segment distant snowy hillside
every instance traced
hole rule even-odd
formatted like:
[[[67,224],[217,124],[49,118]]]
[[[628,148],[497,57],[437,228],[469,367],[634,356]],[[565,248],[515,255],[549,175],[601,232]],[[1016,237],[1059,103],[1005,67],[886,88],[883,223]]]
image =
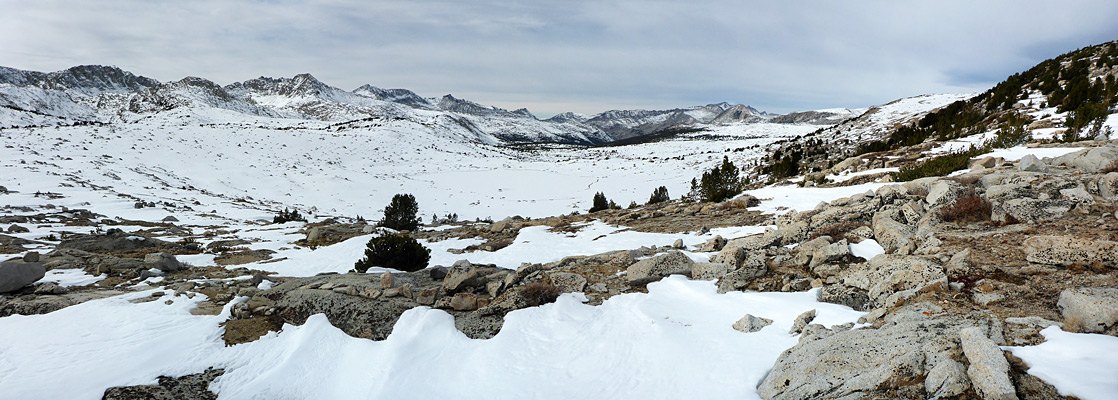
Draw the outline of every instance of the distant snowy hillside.
[[[446,127],[448,136],[476,138],[480,143],[550,143],[592,145],[671,130],[729,124],[766,122],[775,117],[748,106],[723,103],[669,110],[614,110],[591,116],[563,113],[542,121],[525,108],[510,111],[447,95],[436,98],[424,98],[407,89],[382,89],[368,84],[349,92],[326,84],[309,74],[300,74],[290,78],[261,77],[223,86],[200,77],[188,77],[175,82],[163,83],[113,67],[99,66],[79,66],[62,71],[47,73],[0,67],[0,126],[17,127],[132,120],[171,110],[194,110],[197,116],[205,114],[203,109],[216,108],[243,114],[248,118],[265,117],[341,123],[371,119],[407,120],[421,125]],[[795,124],[833,124],[842,120],[834,114],[813,114],[777,121]]]

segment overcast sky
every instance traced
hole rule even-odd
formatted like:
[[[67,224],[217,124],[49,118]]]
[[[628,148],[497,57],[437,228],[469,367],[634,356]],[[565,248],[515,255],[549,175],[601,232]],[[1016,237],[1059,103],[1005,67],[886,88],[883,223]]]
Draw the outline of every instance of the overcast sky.
[[[1118,39],[1118,1],[623,1],[601,0],[582,1],[284,0],[0,0],[0,65],[29,70],[54,71],[81,64],[106,64],[163,81],[198,75],[224,85],[261,76],[287,77],[306,72],[331,85],[350,90],[366,83],[385,88],[408,88],[428,98],[445,94],[511,109],[526,107],[541,117],[568,110],[590,114],[618,108],[668,108],[728,101],[774,112],[874,105],[917,94],[980,91],[1043,60],[1080,47]]]

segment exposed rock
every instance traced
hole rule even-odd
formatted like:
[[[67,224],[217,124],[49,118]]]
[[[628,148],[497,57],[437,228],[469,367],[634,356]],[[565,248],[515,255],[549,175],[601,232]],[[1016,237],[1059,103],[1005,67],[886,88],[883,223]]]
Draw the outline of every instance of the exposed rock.
[[[884,248],[887,253],[893,253],[899,250],[915,247],[912,242],[916,231],[909,225],[899,222],[896,217],[900,213],[896,210],[888,210],[875,213],[872,219],[872,226],[875,238],[880,245]]]
[[[145,256],[143,261],[146,267],[157,269],[163,272],[173,272],[185,269],[186,267],[179,262],[173,255],[166,253],[150,253]]]
[[[898,313],[878,329],[835,330],[825,334],[813,333],[816,338],[812,340],[802,340],[795,346],[781,354],[773,368],[758,387],[759,396],[766,399],[796,399],[889,398],[882,390],[895,390],[916,386],[922,394],[925,390],[923,379],[931,368],[952,357],[957,348],[954,337],[959,321],[951,319],[930,317],[923,309],[914,307],[910,310]]]
[[[446,276],[443,280],[443,289],[449,294],[455,293],[466,290],[477,289],[485,289],[487,281],[485,277],[497,271],[495,267],[483,266],[476,266],[465,260],[459,260],[449,269]]]
[[[470,311],[478,309],[477,296],[471,293],[457,293],[451,298],[450,307],[458,311]]]
[[[1026,317],[1010,317],[1005,319],[1004,323],[1007,343],[1016,346],[1023,346],[1036,345],[1044,342],[1044,338],[1038,333],[1043,329],[1053,325],[1064,329],[1064,324],[1056,321],[1052,321],[1036,316],[1030,316]]]
[[[719,235],[709,240],[702,245],[699,250],[701,252],[708,252],[719,251],[726,245],[727,241],[726,239]]]
[[[789,333],[793,334],[797,334],[802,332],[805,326],[806,326],[812,322],[816,316],[816,310],[812,309],[801,314],[797,316]]]
[[[980,327],[970,327],[959,330],[959,337],[963,351],[970,364],[967,370],[967,375],[973,383],[973,387],[983,399],[1008,400],[1017,400],[1016,390],[1008,374],[1009,366],[1004,354],[994,341],[990,340]]]
[[[157,385],[145,385],[114,387],[107,389],[103,395],[102,400],[216,400],[218,396],[209,390],[209,386],[212,381],[223,374],[224,370],[211,368],[202,373],[187,375],[175,378],[160,375]]]
[[[115,229],[109,229],[109,233],[101,235],[76,235],[61,242],[57,247],[61,249],[76,249],[93,253],[114,252],[156,248],[163,249],[177,248],[178,245],[157,239],[125,233]]]
[[[395,281],[393,276],[391,272],[385,272],[381,274],[380,283],[381,289],[387,289],[391,288],[395,286]]]
[[[961,197],[963,192],[960,184],[956,182],[948,180],[939,180],[930,186],[926,201],[931,207],[941,206],[951,204]]]
[[[31,231],[27,228],[19,225],[13,224],[12,225],[8,227],[7,232],[10,233],[26,233]]]
[[[834,263],[847,263],[853,256],[851,253],[849,245],[846,239],[842,240],[820,248],[813,252],[809,266],[813,268],[821,264]]]
[[[1067,289],[1061,292],[1057,304],[1068,328],[1087,333],[1097,333],[1118,334],[1118,288],[1095,287],[1091,288],[1082,287]]]
[[[1067,267],[1078,264],[1089,264],[1093,262],[1100,262],[1111,268],[1118,268],[1118,242],[1099,240],[1094,240],[1069,236],[1033,236],[1024,241],[1024,251],[1026,255],[1026,260],[1032,263],[1054,265]]]
[[[743,332],[748,333],[759,331],[766,326],[771,325],[773,321],[771,319],[756,317],[750,314],[747,314],[733,324],[733,329]]]
[[[930,369],[924,383],[926,392],[929,395],[934,399],[957,396],[967,391],[970,387],[970,382],[967,376],[965,366],[960,362],[950,359],[944,359]]]
[[[556,272],[549,275],[552,284],[559,288],[562,292],[567,293],[583,292],[587,284],[587,279],[581,275],[573,273],[563,272]]]
[[[721,277],[717,282],[718,292],[723,293],[743,289],[752,281],[763,276],[768,272],[768,268],[765,255],[759,252],[751,252],[740,264],[739,268]]]
[[[1118,198],[1118,172],[1109,172],[1100,178],[1097,183],[1099,195],[1105,199],[1112,200]]]
[[[694,263],[691,268],[691,278],[697,280],[712,280],[720,278],[728,272],[728,268],[725,264],[717,263]]]
[[[937,281],[946,282],[946,276],[942,267],[930,259],[914,256],[906,256],[883,254],[875,257],[865,264],[854,265],[844,276],[843,284],[867,291],[868,296],[874,306],[883,306],[890,295],[905,290],[922,288]]]
[[[774,231],[770,230],[762,234],[758,234],[732,240],[727,243],[719,253],[711,258],[710,262],[727,264],[732,269],[739,267],[748,254],[769,247],[777,245],[780,237]]]
[[[179,221],[176,217],[172,216],[167,216],[162,219],[162,222],[179,222]]]
[[[34,251],[30,251],[26,253],[25,253],[22,259],[24,262],[31,263],[39,262],[40,260],[40,255],[38,252]]]
[[[437,266],[429,269],[429,274],[431,279],[436,280],[442,280],[446,277],[448,273],[448,269],[443,266]]]
[[[0,293],[10,292],[32,284],[45,276],[46,270],[42,263],[19,261],[12,261],[0,262]]]
[[[39,285],[35,287],[34,293],[40,295],[59,295],[68,293],[67,289],[53,282],[47,282]]]
[[[1115,160],[1118,160],[1118,148],[1108,145],[1109,146],[1096,147],[1079,151],[1061,156],[1052,160],[1052,165],[1064,165],[1084,170],[1089,172],[1096,173],[1102,170]]]
[[[685,249],[686,247],[682,239],[678,239],[673,242],[673,243],[672,247],[676,249]]]
[[[1018,171],[1048,173],[1048,165],[1038,159],[1035,155],[1027,154],[1018,161],[1017,166]]]
[[[1047,200],[1027,198],[1017,198],[994,204],[992,208],[991,219],[997,222],[1009,222],[1009,215],[1021,222],[1032,223],[1045,221],[1055,219],[1064,215],[1071,210],[1074,204],[1066,200]]]
[[[366,234],[365,228],[369,226],[364,223],[356,223],[354,224],[335,224],[311,227],[307,230],[306,241],[310,243],[317,243],[324,244],[335,243]]]
[[[846,305],[857,311],[867,311],[871,304],[870,300],[865,290],[860,289],[840,284],[825,285],[821,290],[819,300],[825,302]]]
[[[643,285],[673,274],[679,274],[690,276],[691,272],[691,267],[694,263],[691,259],[681,252],[676,251],[673,251],[650,258],[636,262],[627,268],[626,279],[630,285]]]

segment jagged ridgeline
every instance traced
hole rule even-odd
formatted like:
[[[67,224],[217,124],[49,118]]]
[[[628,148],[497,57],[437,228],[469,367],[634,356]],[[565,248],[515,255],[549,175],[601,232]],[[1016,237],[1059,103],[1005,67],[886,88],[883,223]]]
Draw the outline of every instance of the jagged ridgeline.
[[[1045,61],[1023,72],[1014,74],[992,88],[969,99],[956,101],[911,122],[854,139],[845,134],[857,127],[860,119],[872,118],[873,110],[859,117],[831,127],[822,128],[806,136],[785,142],[759,164],[753,173],[778,179],[823,170],[848,157],[895,150],[933,140],[944,141],[999,129],[999,135],[1006,135],[1015,130],[1021,133],[1023,127],[1042,128],[1050,126],[1028,125],[1036,122],[1018,112],[1025,100],[1041,98],[1041,108],[1056,107],[1059,112],[1068,112],[1065,124],[1069,133],[1061,137],[1063,141],[1080,140],[1088,127],[1103,120],[1118,100],[1118,40],[1079,49]],[[1006,147],[1022,143],[1022,138],[999,138],[993,147]]]

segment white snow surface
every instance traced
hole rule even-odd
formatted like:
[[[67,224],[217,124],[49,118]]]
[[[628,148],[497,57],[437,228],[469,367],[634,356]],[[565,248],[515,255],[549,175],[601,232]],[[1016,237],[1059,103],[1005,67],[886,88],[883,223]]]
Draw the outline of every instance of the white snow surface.
[[[674,276],[648,286],[649,292],[616,296],[597,306],[582,305],[579,294],[563,294],[556,303],[515,311],[506,316],[504,328],[491,340],[472,340],[455,329],[451,315],[422,306],[405,312],[386,341],[353,338],[330,325],[323,315],[312,316],[303,326],[287,326],[256,341],[225,348],[218,324],[228,318],[228,308],[219,316],[194,316],[187,311],[202,298],[168,297],[134,305],[127,300],[152,295],[150,291],[88,302],[49,314],[0,318],[0,384],[12,398],[99,399],[107,386],[154,383],[158,374],[177,376],[217,366],[227,372],[210,386],[223,399],[383,398],[404,399],[441,398],[472,399],[507,398],[567,399],[572,398],[758,398],[754,389],[783,350],[796,344],[797,338],[787,333],[797,315],[812,308],[819,312],[815,322],[829,326],[854,321],[863,314],[839,305],[816,302],[816,291],[797,293],[717,293],[714,283]],[[774,324],[754,333],[741,333],[730,327],[746,313],[775,320]]]
[[[1053,326],[1043,329],[1040,333],[1047,341],[1036,346],[1004,347],[1030,366],[1027,372],[1056,387],[1061,395],[1077,397],[1084,400],[1113,400],[1118,392],[1118,346],[1118,337],[1096,334],[1069,333]]]
[[[39,282],[53,282],[62,287],[83,286],[89,285],[100,281],[108,277],[107,273],[98,276],[94,276],[87,273],[81,269],[55,269],[46,272],[45,276]]]

